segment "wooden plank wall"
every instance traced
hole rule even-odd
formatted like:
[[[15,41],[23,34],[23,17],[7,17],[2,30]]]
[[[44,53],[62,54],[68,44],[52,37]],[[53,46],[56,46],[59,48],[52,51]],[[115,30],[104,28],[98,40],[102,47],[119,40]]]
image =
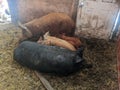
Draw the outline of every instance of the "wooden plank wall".
[[[11,8],[11,12],[13,13],[13,11],[15,11],[14,14],[12,14],[12,16],[16,16],[18,20],[22,22],[23,23],[29,22],[30,21],[34,19],[34,18],[38,18],[51,12],[62,12],[66,13],[70,16],[75,20],[76,20],[76,18],[78,0],[8,0],[8,2]],[[15,15],[15,13],[16,12],[19,14]],[[16,4],[12,4],[15,2],[16,2]],[[17,8],[17,10],[14,9]],[[13,5],[10,5],[11,4]],[[15,8],[12,8],[13,7]],[[14,17],[13,18],[14,20]]]
[[[117,4],[116,4],[114,0],[85,0],[83,6],[78,8],[77,18],[76,33],[77,36],[88,38],[93,38],[106,39],[108,40],[112,31],[116,18],[118,12],[118,8],[119,9]],[[79,5],[82,1],[83,0],[79,0]]]
[[[8,2],[9,4],[13,22],[19,21],[23,23],[29,22],[30,21],[36,18],[42,17],[42,16],[47,14],[51,12],[62,12],[66,13],[73,18],[74,21],[77,20],[76,23],[76,35],[80,37],[91,38],[108,39],[109,39],[111,31],[112,31],[113,26],[115,22],[116,16],[118,12],[118,5],[116,4],[116,0],[8,0]],[[84,1],[84,5],[83,7],[79,7],[78,4],[82,1]],[[120,0],[117,1],[120,2]],[[77,14],[77,19],[76,17]]]

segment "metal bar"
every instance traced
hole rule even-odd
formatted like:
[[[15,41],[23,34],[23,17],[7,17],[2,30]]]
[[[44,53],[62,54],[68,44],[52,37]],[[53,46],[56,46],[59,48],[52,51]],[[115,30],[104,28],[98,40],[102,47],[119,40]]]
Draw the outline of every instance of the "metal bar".
[[[119,9],[115,22],[114,26],[113,27],[112,31],[110,35],[110,40],[111,40],[115,37],[114,34],[116,34],[117,31],[116,30],[118,23],[120,15],[120,9]]]

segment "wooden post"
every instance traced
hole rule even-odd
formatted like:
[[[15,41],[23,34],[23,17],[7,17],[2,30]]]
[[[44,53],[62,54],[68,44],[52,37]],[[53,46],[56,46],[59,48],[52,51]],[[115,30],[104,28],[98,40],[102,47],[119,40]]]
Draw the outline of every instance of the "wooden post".
[[[12,22],[15,24],[17,24],[18,20],[18,14],[17,1],[19,0],[7,0],[8,2],[8,4],[10,11]]]

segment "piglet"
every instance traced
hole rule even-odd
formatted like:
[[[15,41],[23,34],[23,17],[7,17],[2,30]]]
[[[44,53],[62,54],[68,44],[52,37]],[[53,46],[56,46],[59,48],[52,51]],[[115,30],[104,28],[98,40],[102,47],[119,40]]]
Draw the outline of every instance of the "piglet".
[[[37,42],[37,43],[41,44],[39,43],[47,45],[52,45],[61,47],[66,48],[73,51],[76,51],[76,48],[70,43],[65,40],[61,39],[56,37],[50,36],[49,32],[46,32],[44,36],[44,40],[41,39],[41,36]]]
[[[50,73],[58,75],[68,75],[84,68],[87,68],[85,67],[89,65],[85,63],[87,62],[83,59],[82,55],[83,57],[83,47],[79,48],[77,51],[73,51],[63,48],[56,46],[48,46],[40,44],[33,42],[27,41],[23,41],[14,51],[14,60],[15,60],[20,64],[31,69],[39,71],[45,73]]]
[[[65,40],[71,44],[77,49],[82,45],[82,43],[79,38],[75,37],[73,37],[67,36],[63,34],[61,35],[60,36],[61,39]]]

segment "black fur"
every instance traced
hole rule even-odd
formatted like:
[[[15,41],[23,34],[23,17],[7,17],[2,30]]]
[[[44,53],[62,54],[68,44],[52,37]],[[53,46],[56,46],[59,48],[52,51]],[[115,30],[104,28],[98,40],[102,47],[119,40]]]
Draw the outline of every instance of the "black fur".
[[[22,65],[32,69],[37,70],[41,72],[50,73],[52,73],[60,75],[67,75],[71,73],[75,72],[79,70],[85,66],[84,63],[84,59],[79,56],[83,55],[81,54],[80,53],[83,53],[83,49],[79,49],[79,52],[78,54],[78,51],[71,51],[67,49],[58,47],[56,46],[51,46],[41,45],[37,43],[28,41],[23,41],[14,51],[14,60],[15,60]],[[80,55],[78,55],[79,53]]]

